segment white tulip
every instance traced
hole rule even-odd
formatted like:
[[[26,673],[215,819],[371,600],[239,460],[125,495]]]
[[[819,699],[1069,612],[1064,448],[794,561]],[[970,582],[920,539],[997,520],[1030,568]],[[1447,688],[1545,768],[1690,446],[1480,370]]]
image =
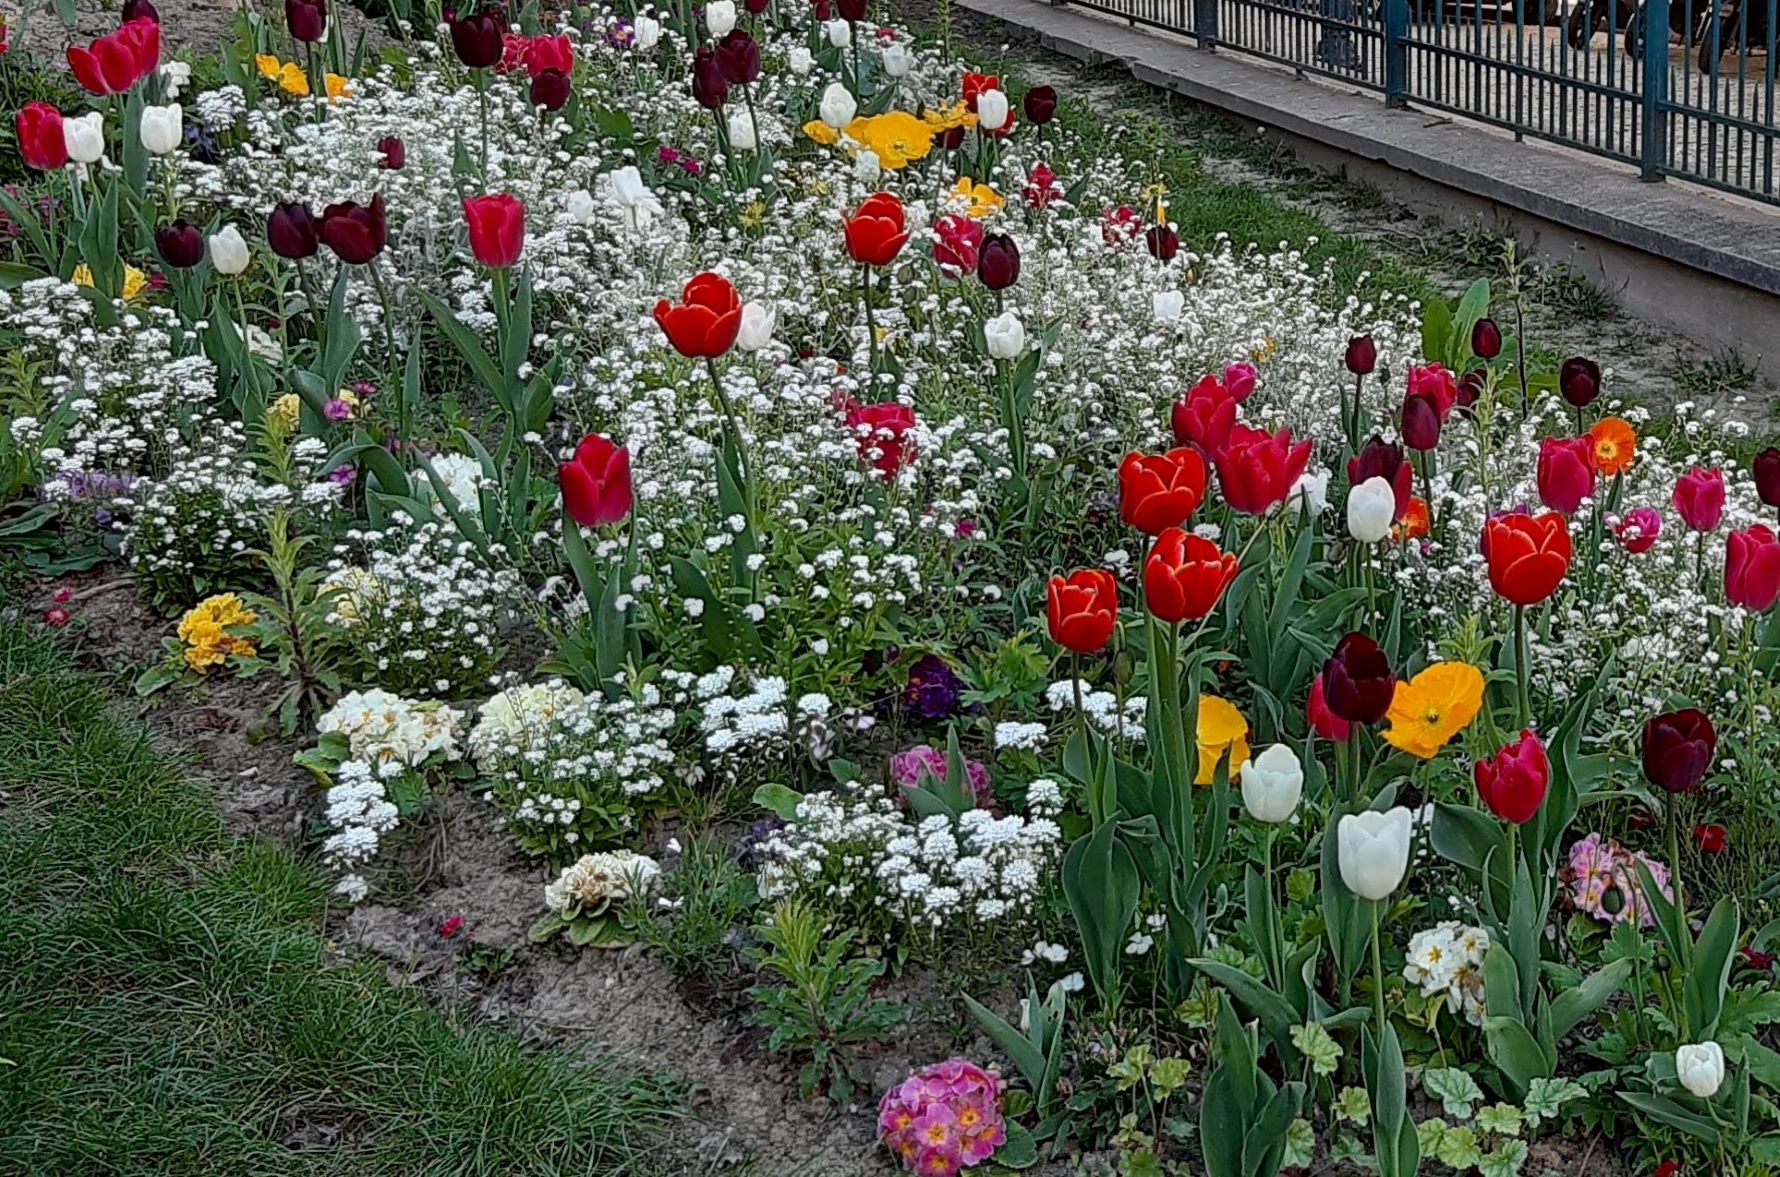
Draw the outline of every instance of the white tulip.
[[[1172,322],[1178,320],[1183,313],[1185,300],[1183,292],[1175,290],[1156,293],[1152,297],[1152,306],[1155,319],[1159,322]]]
[[[807,76],[812,70],[814,66],[813,56],[807,48],[799,46],[790,50],[787,60],[788,66],[793,74],[800,77]]]
[[[754,352],[764,348],[771,340],[776,323],[776,309],[772,304],[751,301],[743,305],[736,345],[744,351]]]
[[[211,262],[216,272],[224,276],[233,276],[241,273],[248,267],[250,256],[248,244],[236,227],[228,223],[218,232],[209,236],[208,243]]]
[[[1278,743],[1268,747],[1241,768],[1240,785],[1244,804],[1250,814],[1259,821],[1274,823],[1287,821],[1296,809],[1302,794],[1304,775],[1300,759],[1288,744]]]
[[[721,38],[733,30],[737,23],[737,12],[734,0],[708,0],[705,10],[707,28],[713,38]]]
[[[856,101],[845,85],[837,81],[829,84],[824,91],[819,104],[819,115],[824,124],[837,131],[841,130],[851,123],[857,111]]]
[[[647,51],[654,48],[659,43],[661,32],[661,25],[656,19],[639,15],[632,21],[632,28],[635,48],[640,51]]]
[[[626,165],[609,174],[608,180],[612,194],[623,210],[624,224],[633,231],[640,231],[648,226],[655,216],[664,212],[661,204],[644,184],[639,171],[634,165]]]
[[[1370,810],[1342,817],[1338,827],[1338,862],[1343,883],[1358,897],[1375,901],[1385,899],[1401,884],[1407,869],[1412,829],[1412,816],[1409,809],[1399,806],[1384,812]]]
[[[851,26],[846,20],[832,20],[825,23],[824,29],[828,42],[832,47],[845,49],[851,45]]]
[[[1324,467],[1309,468],[1302,474],[1294,485],[1288,497],[1294,500],[1299,500],[1314,513],[1321,513],[1328,505],[1328,490],[1331,474],[1329,469]]]
[[[989,320],[984,325],[985,337],[989,354],[995,359],[1012,359],[1020,355],[1024,347],[1025,337],[1023,325],[1011,310]]]
[[[143,148],[152,155],[167,155],[178,147],[183,137],[182,106],[178,103],[172,103],[166,106],[144,106],[140,121],[140,137]]]
[[[1007,125],[1010,113],[1008,96],[1002,91],[997,89],[991,89],[980,94],[977,99],[977,113],[980,127],[985,131],[992,132],[998,131]]]
[[[868,148],[861,150],[854,160],[854,175],[866,185],[875,185],[881,174],[881,160],[875,151]]]
[[[882,50],[880,59],[884,74],[893,79],[899,79],[906,76],[912,69],[915,63],[915,55],[908,47],[899,42],[893,42]]]
[[[1701,1099],[1709,1099],[1718,1091],[1725,1077],[1725,1062],[1722,1049],[1716,1041],[1698,1044],[1682,1045],[1675,1052],[1675,1066],[1679,1080],[1690,1093]]]
[[[1350,535],[1361,544],[1374,544],[1384,539],[1390,534],[1395,512],[1395,494],[1392,483],[1382,477],[1373,477],[1350,489],[1347,501],[1347,522]]]
[[[586,224],[591,221],[595,210],[595,202],[591,193],[584,188],[569,193],[566,199],[566,211],[571,220],[578,224]]]
[[[758,145],[754,123],[745,110],[731,115],[728,121],[728,137],[731,148],[738,151],[754,151]]]
[[[71,161],[82,164],[94,164],[103,157],[105,149],[105,137],[102,112],[94,111],[82,116],[65,118],[63,122],[65,146]]]

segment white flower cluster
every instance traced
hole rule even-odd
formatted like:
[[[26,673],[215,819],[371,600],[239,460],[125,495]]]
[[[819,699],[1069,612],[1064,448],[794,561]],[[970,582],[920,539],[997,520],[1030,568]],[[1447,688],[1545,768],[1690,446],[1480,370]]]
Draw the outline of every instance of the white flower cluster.
[[[1482,1026],[1486,1012],[1483,961],[1491,943],[1486,929],[1468,926],[1456,921],[1443,921],[1432,928],[1416,933],[1409,942],[1404,970],[1405,980],[1420,986],[1424,998],[1445,993],[1447,1007],[1450,1012],[1461,1013],[1471,1025]]]
[[[560,861],[587,845],[611,844],[634,828],[637,799],[661,788],[674,756],[666,740],[675,723],[674,711],[663,706],[655,686],[643,686],[635,696],[615,700],[586,695],[567,683],[556,681],[510,688],[494,695],[481,707],[468,741],[470,754],[504,826],[525,851]]]
[[[577,910],[597,910],[608,904],[621,902],[646,893],[660,872],[658,863],[652,858],[625,850],[584,855],[561,871],[559,877],[545,886],[544,902],[551,911],[566,918]]]
[[[1060,680],[1049,684],[1044,696],[1051,711],[1075,710],[1076,690],[1080,689],[1082,711],[1094,726],[1107,733],[1119,732],[1126,740],[1140,742],[1146,739],[1147,696],[1140,693],[1126,699],[1121,723],[1117,696],[1111,691],[1093,689],[1088,682],[1077,680]]]

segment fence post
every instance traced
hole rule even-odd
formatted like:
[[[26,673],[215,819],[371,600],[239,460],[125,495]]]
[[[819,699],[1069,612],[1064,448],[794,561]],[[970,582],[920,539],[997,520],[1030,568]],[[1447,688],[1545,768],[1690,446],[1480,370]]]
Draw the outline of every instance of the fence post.
[[[1198,48],[1210,50],[1216,46],[1218,39],[1218,0],[1193,0],[1193,13],[1194,31]]]
[[[1384,78],[1385,100],[1387,107],[1401,108],[1407,105],[1408,97],[1406,43],[1408,28],[1408,0],[1384,0]]]
[[[1663,180],[1660,168],[1665,161],[1666,143],[1666,104],[1669,75],[1669,58],[1670,6],[1676,0],[1645,0],[1642,10],[1643,49],[1641,179],[1647,181]],[[1683,52],[1688,52],[1689,47],[1684,41]]]

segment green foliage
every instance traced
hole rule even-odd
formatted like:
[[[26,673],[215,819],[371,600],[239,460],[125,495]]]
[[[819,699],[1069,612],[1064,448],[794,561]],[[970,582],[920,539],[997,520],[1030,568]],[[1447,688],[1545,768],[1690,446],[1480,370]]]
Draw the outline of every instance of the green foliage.
[[[755,881],[743,871],[728,847],[707,836],[696,838],[686,846],[675,869],[663,878],[656,893],[667,902],[631,905],[624,909],[624,921],[632,933],[681,980],[715,983],[734,977],[742,961],[738,936],[760,901]]]

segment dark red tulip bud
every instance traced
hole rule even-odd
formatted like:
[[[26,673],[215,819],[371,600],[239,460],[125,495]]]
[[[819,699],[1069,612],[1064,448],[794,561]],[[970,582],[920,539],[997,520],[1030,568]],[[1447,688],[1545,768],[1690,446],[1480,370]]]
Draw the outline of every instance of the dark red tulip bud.
[[[505,51],[505,30],[500,20],[490,13],[482,12],[451,22],[450,31],[454,51],[463,64],[471,69],[488,68],[501,61]]]
[[[300,260],[312,256],[317,252],[319,242],[316,222],[307,206],[300,203],[288,202],[277,204],[269,215],[267,223],[267,240],[274,253],[288,260]]]
[[[761,73],[761,53],[758,43],[745,31],[737,29],[726,34],[718,44],[715,53],[717,64],[725,80],[730,83],[744,85],[756,81]]]
[[[566,104],[571,92],[571,83],[568,75],[557,69],[552,68],[541,71],[531,82],[530,99],[533,105],[552,112],[559,110]]]
[[[1037,86],[1027,91],[1023,103],[1023,110],[1028,120],[1036,125],[1043,125],[1049,122],[1054,116],[1058,102],[1057,92],[1052,86]]]
[[[1145,235],[1146,246],[1153,257],[1164,262],[1171,260],[1177,253],[1179,248],[1179,237],[1175,231],[1165,225],[1158,225],[1149,229]]]
[[[405,165],[405,143],[398,137],[391,136],[378,140],[377,149],[384,156],[381,166],[389,170],[401,170]]]
[[[979,250],[977,273],[980,281],[990,290],[1000,291],[1012,286],[1018,279],[1020,271],[1020,258],[1017,246],[1013,239],[1005,234],[996,233],[986,235]]]
[[[368,264],[381,252],[387,242],[387,224],[383,199],[377,194],[367,206],[351,201],[330,205],[324,210],[319,229],[320,239],[344,262],[352,264]]]
[[[1574,407],[1583,408],[1593,402],[1599,394],[1601,381],[1601,370],[1594,361],[1581,357],[1572,357],[1563,361],[1559,375],[1559,390],[1564,399]]]
[[[1325,704],[1334,715],[1351,723],[1372,724],[1381,721],[1389,709],[1395,692],[1396,678],[1385,654],[1375,641],[1361,633],[1353,632],[1343,637],[1325,665],[1322,680]]]
[[[1696,708],[1657,715],[1648,721],[1643,729],[1642,752],[1644,774],[1650,782],[1672,794],[1697,792],[1704,777],[1711,767],[1716,748],[1716,733],[1710,719]]]
[[[120,24],[126,24],[133,20],[145,18],[158,24],[160,23],[158,12],[150,0],[125,0],[121,12]]]
[[[836,7],[841,18],[851,22],[857,22],[866,19],[868,5],[866,0],[835,0]]]
[[[1474,354],[1485,360],[1493,359],[1500,354],[1504,342],[1500,328],[1492,318],[1481,318],[1474,324],[1471,335],[1471,349]]]
[[[287,27],[292,37],[300,42],[313,43],[322,41],[326,36],[328,13],[326,0],[285,0],[284,7]]]
[[[203,233],[182,218],[170,224],[156,229],[154,235],[157,251],[164,262],[172,268],[187,269],[196,266],[203,259],[205,248]]]
[[[1455,404],[1461,409],[1470,409],[1479,401],[1487,385],[1487,372],[1482,369],[1473,369],[1460,376],[1457,385],[1457,397]]]
[[[1405,398],[1401,419],[1401,429],[1405,445],[1423,453],[1438,448],[1442,424],[1438,407],[1431,398],[1411,393]]]
[[[1756,456],[1753,462],[1753,476],[1759,499],[1768,507],[1780,507],[1780,448],[1770,447]]]
[[[760,15],[766,12],[769,6],[770,0],[744,0],[744,7],[747,12],[753,15]]]
[[[1371,374],[1375,370],[1377,359],[1377,349],[1374,340],[1368,334],[1349,338],[1344,359],[1345,365],[1350,373],[1360,376]]]
[[[964,140],[965,132],[964,127],[953,127],[940,134],[937,141],[941,149],[949,151],[956,151],[961,148]]]
[[[701,47],[697,52],[693,65],[691,80],[692,93],[699,105],[707,109],[719,109],[727,101],[729,84],[718,61],[714,50],[709,47]]]

